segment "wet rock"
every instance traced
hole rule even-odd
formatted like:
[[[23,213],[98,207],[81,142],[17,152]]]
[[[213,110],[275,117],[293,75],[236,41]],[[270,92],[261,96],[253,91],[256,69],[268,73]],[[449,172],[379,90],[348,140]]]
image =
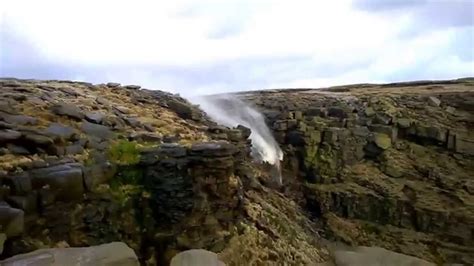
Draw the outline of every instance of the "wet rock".
[[[63,116],[67,116],[74,119],[79,120],[80,120],[84,118],[84,114],[80,108],[72,104],[60,103],[62,104],[58,104],[51,107],[51,110],[54,114]]]
[[[428,104],[432,106],[436,107],[440,106],[441,102],[439,99],[433,96],[429,96],[431,97],[428,97]]]
[[[97,124],[101,124],[105,117],[105,115],[103,113],[99,112],[89,112],[85,113],[85,119],[89,122]]]
[[[124,243],[120,242],[113,242],[111,243],[90,247],[72,248],[61,248],[41,249],[25,254],[16,255],[0,262],[2,266],[30,265],[53,266],[74,265],[85,265],[110,266],[114,265],[127,266],[138,266],[139,264],[138,259],[133,250]]]
[[[22,135],[20,132],[13,130],[7,129],[3,129],[5,130],[0,130],[0,142],[8,142],[10,141],[19,139]]]
[[[219,260],[217,254],[206,250],[200,249],[193,249],[181,252],[174,256],[171,261],[170,266],[192,266],[190,265],[197,266],[225,266],[225,263]]]
[[[107,139],[111,137],[112,135],[112,131],[108,127],[101,125],[94,124],[86,121],[83,121],[81,125],[81,130],[88,135],[91,136],[101,139]]]
[[[45,133],[54,137],[58,139],[66,140],[70,140],[74,138],[73,137],[77,135],[76,131],[74,128],[58,123],[51,123],[48,128],[45,129]]]
[[[57,198],[57,199],[66,201],[71,200],[76,200],[81,198],[84,191],[83,182],[83,176],[82,165],[75,163],[70,163],[51,167],[36,169],[31,171],[32,180],[31,178],[33,188],[38,189],[46,185],[50,187],[54,192]]]
[[[0,202],[0,227],[2,231],[8,238],[18,236],[22,234],[24,230],[24,213],[22,210],[10,207],[6,202]]]
[[[23,172],[18,174],[12,175],[8,175],[7,177],[3,178],[1,184],[9,186],[14,193],[18,195],[24,195],[32,191],[32,186],[31,179],[27,172]]]

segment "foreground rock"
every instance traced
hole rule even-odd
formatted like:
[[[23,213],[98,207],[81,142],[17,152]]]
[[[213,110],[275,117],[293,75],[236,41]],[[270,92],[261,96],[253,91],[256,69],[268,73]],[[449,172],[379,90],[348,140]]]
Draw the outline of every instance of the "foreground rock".
[[[435,264],[420,259],[415,257],[409,256],[402,254],[393,252],[382,248],[376,247],[358,247],[354,250],[336,251],[333,253],[334,258],[334,262],[336,266],[358,266],[362,265],[383,266],[397,266],[401,265],[420,266],[434,266]]]
[[[18,255],[7,259],[0,262],[0,265],[7,266],[25,265],[58,266],[72,265],[89,266],[113,266],[117,265],[126,266],[138,266],[139,264],[137,257],[132,249],[125,244],[120,242],[112,243],[89,247],[81,248],[63,248],[41,249],[30,253]]]
[[[180,253],[175,256],[171,261],[170,266],[225,266],[225,263],[219,260],[217,254],[206,250],[189,250]]]

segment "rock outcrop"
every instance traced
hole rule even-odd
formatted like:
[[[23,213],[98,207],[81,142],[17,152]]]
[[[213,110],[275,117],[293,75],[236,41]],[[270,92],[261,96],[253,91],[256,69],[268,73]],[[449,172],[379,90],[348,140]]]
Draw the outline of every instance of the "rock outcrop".
[[[474,84],[471,79],[464,80],[413,85],[366,85],[331,88],[324,90],[289,90],[253,92],[241,94],[241,98],[258,106],[265,114],[280,144],[285,150],[287,177],[304,195],[306,207],[316,219],[324,219],[326,236],[355,245],[376,245],[427,259],[437,263],[473,263],[474,194],[472,188],[474,173],[473,142],[474,116],[472,112],[474,95]],[[297,182],[292,176],[299,176]]]
[[[17,255],[2,261],[0,261],[0,265],[8,266],[25,265],[58,266],[71,265],[94,266],[112,266],[116,265],[127,266],[138,266],[139,264],[137,257],[132,249],[125,244],[120,242],[115,242],[97,246],[82,248],[63,248],[41,249],[25,254]]]

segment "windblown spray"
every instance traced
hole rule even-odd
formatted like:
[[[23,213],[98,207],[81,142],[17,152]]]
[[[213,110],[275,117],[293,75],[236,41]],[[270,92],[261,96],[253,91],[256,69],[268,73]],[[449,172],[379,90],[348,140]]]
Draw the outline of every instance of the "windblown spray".
[[[280,168],[280,162],[283,158],[283,153],[265,122],[263,115],[250,105],[242,101],[235,96],[228,95],[208,96],[199,97],[192,99],[193,102],[199,104],[202,109],[215,121],[220,124],[230,127],[235,127],[239,125],[245,126],[251,129],[252,155],[257,160],[269,163],[275,167],[274,176],[275,181],[281,186],[282,180]]]

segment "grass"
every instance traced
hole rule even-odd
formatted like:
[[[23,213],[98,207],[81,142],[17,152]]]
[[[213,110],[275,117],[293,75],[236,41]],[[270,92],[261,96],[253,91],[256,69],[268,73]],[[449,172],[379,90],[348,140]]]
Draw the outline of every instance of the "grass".
[[[118,165],[123,166],[127,166],[137,164],[140,160],[140,153],[139,148],[137,143],[133,141],[123,140],[119,140],[119,141],[111,145],[108,150],[107,154],[110,161]]]

